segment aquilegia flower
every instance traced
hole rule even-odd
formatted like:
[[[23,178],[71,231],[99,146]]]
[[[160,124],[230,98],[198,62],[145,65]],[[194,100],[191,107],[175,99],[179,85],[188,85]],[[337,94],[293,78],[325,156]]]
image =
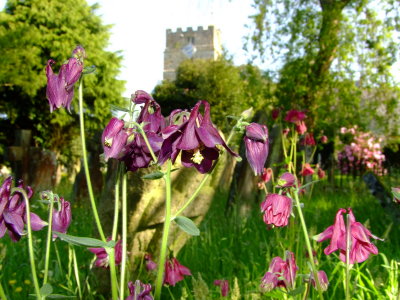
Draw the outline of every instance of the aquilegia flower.
[[[296,124],[300,124],[298,123],[306,118],[306,117],[305,113],[301,111],[295,110],[289,110],[286,115],[284,120],[288,122],[294,123]]]
[[[97,267],[108,268],[109,264],[109,256],[104,248],[88,248],[89,251],[95,254],[97,258],[95,262],[95,266]],[[119,265],[121,263],[122,257],[122,241],[118,240],[115,245],[114,247],[115,257],[115,265]],[[107,242],[111,240],[110,236],[107,240]]]
[[[293,289],[296,277],[296,273],[298,269],[293,253],[289,251],[286,251],[286,260],[281,259],[283,258],[277,257],[273,258],[270,264],[268,271],[262,278],[260,288],[262,292],[268,292],[272,290],[277,287],[283,287],[288,290]]]
[[[329,283],[326,273],[322,270],[321,270],[317,272],[318,279],[320,287],[322,291],[326,291],[328,289]],[[316,288],[316,282],[314,278],[313,272],[311,272],[310,277],[311,282],[314,288]]]
[[[350,246],[349,263],[351,264],[364,262],[368,258],[370,254],[378,254],[378,250],[376,246],[370,242],[370,237],[377,239],[382,240],[374,235],[360,223],[356,221],[351,208],[348,209],[350,234]],[[339,257],[344,262],[346,262],[346,228],[343,214],[347,212],[346,209],[340,208],[336,215],[334,224],[328,227],[325,231],[314,237],[317,242],[321,242],[328,239],[331,239],[329,246],[324,249],[324,253],[328,255],[338,250],[340,253]]]
[[[159,156],[160,165],[169,159],[174,163],[180,152],[181,154],[181,162],[186,167],[195,167],[201,173],[206,173],[210,171],[214,161],[218,159],[221,146],[225,148],[232,156],[239,156],[228,147],[211,121],[210,112],[210,106],[208,102],[202,100],[197,102],[193,109],[191,110],[189,118],[183,117],[181,120],[182,124],[178,125],[173,123],[166,127],[162,132],[163,141]],[[170,120],[172,120],[179,114],[179,110],[171,113]],[[204,105],[204,116],[199,111],[201,105]]]
[[[289,217],[291,213],[292,209],[292,199],[286,196],[277,194],[268,194],[265,199],[261,204],[261,212],[264,212],[263,221],[270,227],[275,226],[280,227],[287,226]]]
[[[131,280],[128,284],[128,286],[130,293],[130,295],[124,300],[153,300],[153,298],[150,293],[152,289],[151,284],[145,284],[140,281],[141,280],[136,280],[135,285]]]
[[[47,84],[46,95],[50,105],[50,111],[52,112],[56,109],[62,107],[60,106],[67,108],[69,112],[74,93],[74,85],[79,79],[81,75],[83,68],[83,61],[82,50],[84,54],[83,47],[79,46],[74,50],[73,55],[74,57],[69,58],[68,62],[62,65],[60,69],[59,74],[54,74],[52,69],[52,65],[56,62],[50,58],[47,63],[46,70],[47,80]]]
[[[309,163],[304,163],[301,172],[302,177],[303,176],[308,176],[314,174],[314,170],[312,168]]]
[[[148,253],[147,252],[144,256],[144,260],[146,261],[146,267],[147,271],[151,271],[157,268],[157,264],[152,260],[152,256]]]
[[[186,267],[180,264],[176,258],[173,258],[165,262],[165,269],[164,284],[175,286],[176,283],[183,280],[185,274],[187,276],[192,275],[189,269]]]
[[[59,209],[53,209],[52,226],[52,230],[58,232],[62,233],[66,233],[72,219],[70,203],[67,201],[65,201],[63,197],[60,197],[59,202]],[[58,236],[55,234],[53,234],[53,239],[54,239]]]
[[[104,155],[106,162],[110,158],[114,158],[119,159],[121,155],[122,151],[126,144],[128,138],[128,134],[124,128],[124,121],[117,118],[112,118],[104,130],[102,136],[102,143],[104,151]]]
[[[304,122],[305,121],[301,121],[297,124],[296,125],[296,131],[299,133],[297,134],[303,135],[307,130],[307,128]]]
[[[246,133],[244,139],[245,144],[246,148],[246,157],[248,161],[256,176],[262,174],[266,160],[267,160],[269,149],[268,133],[268,129],[265,125],[261,125],[257,123],[252,123],[246,127]]]
[[[24,227],[27,222],[26,217],[26,204],[21,192],[16,192],[11,195],[12,183],[12,177],[8,177],[3,183],[0,189],[0,238],[2,238],[7,230],[11,239],[15,242],[19,241],[22,235],[24,235]],[[41,220],[39,216],[31,212],[30,214],[31,226],[32,230],[37,231],[41,230],[47,223]],[[28,186],[25,188],[21,179],[18,184],[18,188],[26,189],[26,193],[29,200],[33,194],[32,188]]]
[[[277,182],[277,187],[283,188],[284,187],[294,187],[296,183],[296,179],[294,175],[288,172],[284,172],[279,178]]]
[[[228,280],[222,279],[224,280],[215,280],[213,285],[220,286],[221,292],[222,297],[227,297],[229,292],[229,284]]]

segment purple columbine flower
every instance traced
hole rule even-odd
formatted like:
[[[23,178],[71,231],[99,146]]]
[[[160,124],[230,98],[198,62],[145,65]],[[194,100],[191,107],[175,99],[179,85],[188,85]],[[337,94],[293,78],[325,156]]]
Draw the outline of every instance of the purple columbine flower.
[[[284,187],[294,187],[296,182],[296,179],[294,175],[288,172],[284,172],[279,178],[277,182],[277,187],[283,188]]]
[[[68,228],[70,225],[72,219],[70,203],[71,202],[65,201],[63,197],[60,197],[59,202],[59,209],[53,209],[52,226],[52,230],[58,232],[62,233],[66,233]],[[57,235],[53,234],[53,239],[56,239]]]
[[[189,118],[183,118],[181,125],[171,124],[162,131],[162,135],[164,140],[160,151],[159,160],[160,165],[170,158],[173,163],[181,152],[181,162],[186,167],[195,167],[201,173],[206,173],[211,170],[214,161],[218,159],[220,151],[218,147],[223,146],[232,156],[238,156],[226,144],[220,135],[216,127],[212,124],[210,116],[210,106],[207,101],[201,100],[194,107],[191,111]],[[199,111],[200,105],[204,105],[204,116]],[[174,119],[178,112],[174,110],[173,115],[170,119]]]
[[[128,138],[128,134],[124,128],[124,121],[117,118],[112,118],[104,130],[102,136],[102,143],[104,150],[104,155],[106,162],[110,158],[116,158],[116,159],[120,158],[122,152],[126,144]]]
[[[147,252],[144,256],[144,260],[146,261],[146,267],[147,271],[151,271],[157,268],[157,264],[152,260],[152,256],[148,253]]]
[[[261,204],[261,211],[264,212],[263,220],[269,227],[272,226],[282,227],[287,226],[288,222],[292,209],[292,199],[286,196],[277,194],[268,194],[265,199]]]
[[[108,268],[109,264],[109,257],[105,249],[103,248],[88,248],[89,251],[95,254],[97,258],[95,262],[95,266],[97,267]],[[118,265],[121,263],[122,259],[122,241],[118,240],[115,245],[114,247],[115,257],[115,264]],[[107,241],[111,240],[110,236],[108,239],[107,237]]]
[[[140,282],[140,280],[136,280],[135,285],[131,280],[128,284],[128,289],[129,287],[130,295],[124,300],[153,300],[153,298],[150,293],[152,289],[151,285]]]
[[[378,250],[376,246],[370,242],[370,237],[381,240],[383,240],[374,235],[360,223],[356,221],[351,208],[348,209],[350,227],[350,239],[351,237],[350,246],[349,263],[353,264],[357,262],[360,263],[368,259],[370,254],[378,254]],[[321,242],[330,238],[330,245],[324,249],[324,253],[328,255],[338,250],[340,251],[339,259],[346,263],[346,253],[347,249],[346,247],[347,235],[346,226],[344,221],[343,214],[346,213],[346,209],[340,208],[336,215],[334,224],[330,226],[324,231],[313,238],[318,242]]]
[[[60,69],[59,74],[54,74],[52,66],[56,61],[49,59],[46,66],[47,84],[46,95],[50,105],[50,111],[52,112],[56,109],[62,107],[60,106],[67,108],[69,112],[74,93],[74,85],[80,77],[83,69],[83,61],[75,57],[71,57],[67,63],[62,65]],[[82,53],[83,48],[79,45],[74,51],[73,55],[75,56],[75,52],[78,53]],[[79,47],[79,51],[77,50]]]
[[[262,174],[266,160],[267,160],[269,148],[268,135],[268,130],[266,126],[255,123],[251,123],[250,125],[246,126],[246,133],[244,139],[245,144],[246,148],[246,156],[248,161],[256,176]]]
[[[164,118],[161,113],[161,107],[149,94],[142,90],[138,90],[132,96],[132,101],[136,104],[144,104],[136,122],[140,124],[144,123],[145,124],[143,128],[145,132],[149,131],[155,133],[159,133],[165,126],[165,122]]]
[[[221,296],[223,297],[227,297],[229,292],[229,284],[228,280],[222,279],[224,280],[215,280],[213,285],[220,286],[221,292]]]
[[[187,276],[192,275],[189,269],[186,267],[180,264],[176,258],[172,258],[171,260],[166,261],[165,265],[165,269],[164,284],[175,286],[176,283],[183,280],[185,274]]]
[[[317,272],[318,279],[320,286],[322,292],[323,290],[323,292],[327,290],[329,285],[329,281],[327,276],[326,273],[322,270],[321,270]],[[315,281],[313,273],[311,271],[310,278],[311,282],[314,288],[316,288],[316,281]]]
[[[26,203],[21,193],[15,192],[11,197],[12,177],[8,177],[3,183],[0,189],[0,238],[3,237],[7,230],[10,237],[14,242],[18,242],[23,234],[24,236],[24,227],[27,221],[26,218]],[[41,230],[47,223],[41,220],[39,216],[31,212],[30,215],[32,230],[37,231]],[[27,186],[26,191],[29,200],[33,194],[31,187]],[[24,189],[24,185],[21,179],[18,185],[19,188]]]
[[[264,276],[261,281],[260,288],[262,292],[268,292],[272,290],[277,287],[283,287],[288,290],[293,289],[296,277],[296,273],[298,269],[295,260],[294,255],[291,251],[286,251],[286,261],[279,257],[274,257],[271,262],[268,271]]]

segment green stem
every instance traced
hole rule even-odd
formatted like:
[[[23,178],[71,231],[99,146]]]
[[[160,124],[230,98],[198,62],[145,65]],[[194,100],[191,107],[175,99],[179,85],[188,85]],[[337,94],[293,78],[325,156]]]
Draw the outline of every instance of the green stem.
[[[4,290],[1,283],[1,279],[0,282],[0,299],[5,300],[7,300]]]
[[[115,248],[107,248],[106,251],[109,257],[109,263],[111,280],[112,298],[113,300],[117,300],[119,299],[118,294],[118,284],[116,271],[115,258]],[[123,288],[124,287],[121,287],[121,291]]]
[[[195,191],[192,195],[186,202],[174,215],[171,220],[175,219],[178,216],[184,211],[197,196],[206,182],[209,177],[211,176],[217,165],[219,160],[217,160],[212,168],[211,172],[206,174]],[[235,125],[230,132],[230,133],[226,142],[227,146],[233,137],[236,129],[236,125]],[[242,119],[242,118],[237,122],[239,123]],[[222,151],[221,155],[225,150],[221,150]]]
[[[48,225],[48,229],[46,245],[45,262],[44,274],[43,285],[47,283],[48,277],[49,261],[50,255],[50,251],[52,235],[52,220],[53,214],[54,200],[54,196],[53,192],[49,192],[48,195],[50,203],[49,210]]]
[[[120,299],[124,299],[125,281],[126,262],[127,258],[127,174],[125,171],[122,178],[122,255],[121,264],[120,287]]]
[[[93,213],[99,234],[103,242],[107,241],[106,240],[100,221],[93,192],[90,176],[88,164],[86,147],[85,134],[84,122],[83,101],[83,77],[80,80],[78,92],[79,91],[78,97],[79,99],[79,109],[80,131],[82,148],[82,152],[84,168],[85,172],[88,191]]]
[[[31,224],[30,210],[30,206],[28,197],[26,193],[22,188],[14,187],[11,191],[11,195],[15,193],[15,192],[19,192],[23,197],[25,201],[26,205],[26,219],[27,231],[28,245],[28,249],[30,261],[32,277],[34,285],[36,296],[37,299],[41,300],[42,298],[41,296],[39,284],[36,271],[34,254],[33,245],[33,240]]]
[[[119,206],[119,198],[120,180],[120,176],[121,176],[120,172],[121,168],[121,164],[119,163],[118,162],[117,175],[115,186],[115,194],[114,213],[112,235],[111,239],[115,241],[116,241],[118,226]]]
[[[150,144],[146,134],[141,125],[133,121],[131,122],[138,128],[139,132],[142,136],[148,149],[149,149],[151,155],[154,162],[155,163],[157,163],[157,157],[156,157],[152,148]]]
[[[170,177],[171,172],[171,168],[172,164],[170,160],[168,160],[168,164],[167,171],[164,176],[165,183],[166,189],[166,197],[165,214],[165,218],[163,231],[161,248],[160,253],[158,270],[156,282],[155,297],[156,300],[159,300],[161,296],[161,290],[163,282],[164,269],[165,269],[166,254],[168,242],[169,229],[171,221],[171,175]]]
[[[350,220],[350,216],[348,213],[347,217],[346,228],[346,300],[350,300],[351,299],[350,290],[350,251],[351,243]]]
[[[75,251],[74,246],[70,246],[72,247],[73,262],[73,266],[74,270],[75,280],[77,284],[79,298],[82,299],[82,295],[81,288],[80,280],[78,268],[78,265]]]
[[[296,188],[293,192],[300,221],[305,240],[310,263],[316,284],[320,299],[324,299],[322,293],[320,286],[318,275],[314,261],[314,259],[311,245],[309,236],[308,235],[307,227],[305,221],[302,211],[301,206],[298,195],[298,189]]]

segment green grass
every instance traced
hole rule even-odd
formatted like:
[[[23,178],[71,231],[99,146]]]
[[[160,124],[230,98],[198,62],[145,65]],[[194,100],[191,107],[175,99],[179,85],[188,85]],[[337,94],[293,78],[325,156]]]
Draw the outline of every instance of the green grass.
[[[272,258],[276,256],[284,256],[285,249],[294,252],[299,269],[296,286],[302,285],[301,274],[309,273],[304,242],[297,218],[292,217],[288,227],[268,230],[262,220],[259,204],[263,199],[261,193],[258,201],[250,203],[245,199],[238,199],[238,203],[243,204],[235,206],[227,214],[225,209],[226,201],[226,193],[218,193],[205,219],[200,226],[201,232],[200,237],[192,237],[179,254],[178,258],[181,263],[189,268],[194,276],[187,278],[173,287],[163,289],[163,299],[203,299],[220,299],[219,287],[213,285],[214,279],[229,279],[231,291],[229,295],[236,294],[236,299],[258,299],[285,298],[284,293],[277,291],[262,295],[259,291],[260,280],[266,271]],[[370,193],[362,181],[349,179],[344,181],[343,186],[331,187],[324,181],[315,184],[311,197],[306,196],[302,198],[307,226],[311,235],[318,234],[332,224],[338,209],[352,207],[357,220],[365,225],[374,234],[385,239],[384,242],[374,241],[381,254],[371,257],[365,262],[357,265],[352,269],[353,299],[395,299],[398,292],[400,251],[400,229],[398,225],[393,225],[392,219]],[[14,243],[6,236],[0,240],[0,279],[7,295],[12,299],[28,299],[28,294],[33,292],[27,253],[27,242],[25,237],[18,243]],[[69,246],[61,241],[56,241],[60,259],[53,255],[50,267],[51,271],[50,282],[57,293],[68,295],[76,294],[76,286]],[[317,254],[318,267],[327,273],[330,283],[329,289],[324,295],[325,299],[344,299],[344,264],[340,262],[336,254],[325,256],[323,250],[329,242],[320,243],[312,242]],[[79,273],[84,299],[104,299],[98,292],[102,284],[98,282],[98,272],[90,268],[94,255],[82,247],[75,247],[79,268]],[[73,222],[68,233],[79,236],[91,236],[93,232],[93,221],[88,202],[83,201],[73,204]],[[38,270],[42,270],[46,231],[34,233]],[[55,191],[68,200],[71,196],[71,185],[64,184]],[[139,277],[142,281],[152,283],[152,275],[143,270]],[[35,211],[45,220],[45,208],[36,203]],[[400,176],[399,180],[382,178],[386,185],[399,185]],[[312,289],[309,299],[317,299],[317,293]],[[238,289],[233,293],[234,280],[238,280]],[[39,196],[35,196],[32,201],[37,200]],[[241,209],[245,206],[250,209]]]
[[[230,215],[225,214],[226,194],[218,194],[209,213],[201,226],[201,236],[193,237],[181,251],[178,258],[182,264],[190,268],[193,274],[200,273],[210,290],[210,298],[219,298],[219,289],[212,284],[215,279],[228,279],[232,288],[235,276],[238,280],[242,299],[265,299],[283,296],[275,291],[266,295],[259,294],[260,280],[266,271],[272,258],[276,256],[283,256],[286,249],[294,252],[299,269],[298,274],[308,273],[305,245],[297,218],[291,218],[290,226],[286,228],[276,228],[268,230],[263,222],[258,203],[251,203],[252,208],[249,215],[240,215],[240,208],[235,207]],[[372,256],[365,262],[355,266],[351,274],[355,284],[353,297],[357,299],[390,299],[386,291],[395,289],[399,277],[394,272],[393,264],[400,259],[400,229],[392,221],[378,202],[369,192],[362,181],[349,180],[341,187],[332,188],[325,182],[316,183],[311,198],[306,196],[302,199],[307,226],[311,235],[318,234],[332,224],[338,208],[352,208],[357,220],[365,225],[375,235],[385,238],[384,242],[374,241],[382,255]],[[329,289],[324,295],[325,299],[344,299],[344,264],[340,262],[336,254],[326,255],[322,252],[329,242],[319,243],[313,242],[313,246],[317,253],[318,268],[326,272],[330,281]],[[186,290],[192,290],[192,281],[187,279],[185,283],[170,288],[176,299],[180,299],[182,285]],[[312,297],[317,299],[317,293],[312,291]],[[188,299],[196,299],[189,292]],[[297,285],[301,285],[301,279],[297,278]],[[390,282],[390,276],[398,277]]]

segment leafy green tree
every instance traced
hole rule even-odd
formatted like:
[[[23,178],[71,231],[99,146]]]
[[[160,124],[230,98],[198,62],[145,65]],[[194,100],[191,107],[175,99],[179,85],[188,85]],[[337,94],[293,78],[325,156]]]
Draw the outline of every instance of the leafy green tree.
[[[249,65],[240,67],[234,66],[232,62],[223,58],[215,61],[202,59],[186,60],[182,62],[177,71],[177,76],[175,81],[165,81],[161,84],[155,87],[154,93],[154,98],[159,102],[162,107],[164,114],[168,114],[175,108],[190,109],[199,100],[207,100],[211,105],[213,122],[224,130],[228,131],[229,127],[225,117],[228,115],[234,115],[238,116],[241,112],[251,106],[255,109],[260,109],[266,106],[270,102],[269,84],[269,80],[258,68]]]
[[[282,63],[282,68],[278,70],[276,96],[285,108],[307,109],[311,124],[323,129],[333,131],[335,127],[355,124],[367,125],[372,117],[375,121],[374,129],[388,132],[397,128],[396,121],[387,122],[389,116],[398,106],[398,90],[389,70],[396,60],[399,32],[399,2],[390,0],[314,0],[310,1],[296,0],[255,0],[254,5],[258,12],[253,17],[254,25],[252,34],[248,40],[247,46],[250,51],[250,43],[261,58],[269,57]]]
[[[88,57],[85,61],[86,66],[95,65],[96,73],[84,76],[84,97],[87,120],[88,132],[93,133],[103,128],[110,117],[110,104],[121,104],[124,82],[116,79],[121,64],[122,56],[117,52],[106,51],[110,35],[110,26],[102,24],[100,17],[96,15],[97,5],[89,6],[85,0],[67,0],[63,1],[41,0],[8,0],[5,9],[0,14],[0,47],[2,55],[0,57],[0,112],[2,116],[2,137],[4,142],[8,144],[12,140],[14,128],[32,129],[36,145],[56,151],[72,155],[77,141],[76,137],[79,130],[77,111],[77,99],[73,100],[71,115],[63,109],[57,110],[51,114],[46,96],[46,77],[45,68],[48,58],[57,61],[53,68],[56,73],[62,63],[68,59],[76,45],[82,45],[85,49]]]

